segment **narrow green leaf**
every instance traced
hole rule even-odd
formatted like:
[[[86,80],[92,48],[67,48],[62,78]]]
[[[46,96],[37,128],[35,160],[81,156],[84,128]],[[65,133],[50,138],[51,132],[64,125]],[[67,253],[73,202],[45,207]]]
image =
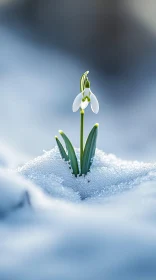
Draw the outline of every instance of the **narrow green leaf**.
[[[96,147],[96,143],[98,132],[98,128],[99,124],[95,124],[93,128],[92,129],[89,134],[86,142],[84,151],[83,156],[82,165],[81,174],[82,174],[86,175],[90,170],[95,153]]]
[[[69,158],[64,149],[64,148],[59,140],[57,136],[55,136],[56,142],[58,146],[58,148],[60,152],[62,159],[66,160],[64,161],[69,161]]]
[[[82,92],[84,89],[84,82],[86,78],[87,74],[88,76],[89,71],[87,71],[81,76],[80,81],[80,91]]]
[[[77,160],[75,152],[73,147],[70,141],[66,135],[65,135],[63,131],[60,130],[59,132],[61,135],[65,143],[67,151],[68,151],[68,155],[70,162],[73,172],[73,175],[74,173],[76,177],[79,173],[79,169]]]

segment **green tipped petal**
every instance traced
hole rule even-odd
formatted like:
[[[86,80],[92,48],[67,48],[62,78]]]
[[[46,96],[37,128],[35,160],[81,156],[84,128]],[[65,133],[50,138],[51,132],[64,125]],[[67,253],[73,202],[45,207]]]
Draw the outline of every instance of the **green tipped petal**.
[[[90,170],[95,153],[96,147],[96,142],[98,133],[98,129],[99,125],[98,123],[94,125],[94,126],[90,132],[86,142],[85,148],[84,150],[82,162],[81,175],[83,174],[86,175]]]
[[[77,178],[77,176],[79,173],[79,169],[77,160],[75,152],[73,147],[70,141],[67,136],[66,136],[62,130],[59,130],[59,132],[61,135],[65,143],[67,151],[68,151],[68,156],[70,161],[71,167],[73,171],[73,173]]]

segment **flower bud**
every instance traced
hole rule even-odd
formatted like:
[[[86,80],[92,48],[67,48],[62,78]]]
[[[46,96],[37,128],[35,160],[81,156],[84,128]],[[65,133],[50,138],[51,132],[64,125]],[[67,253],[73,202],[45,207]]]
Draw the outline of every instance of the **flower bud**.
[[[84,84],[85,89],[86,88],[90,88],[90,82],[87,77]]]

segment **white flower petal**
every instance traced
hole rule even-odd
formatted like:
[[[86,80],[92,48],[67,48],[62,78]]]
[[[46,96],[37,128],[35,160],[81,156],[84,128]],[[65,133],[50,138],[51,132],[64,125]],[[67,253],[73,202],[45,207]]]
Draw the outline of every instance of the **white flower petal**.
[[[91,108],[92,110],[96,115],[99,111],[99,103],[95,95],[91,92],[90,98],[91,100]]]
[[[75,112],[80,108],[82,97],[82,93],[79,93],[74,100],[72,107],[73,112]]]
[[[83,110],[87,107],[89,103],[88,100],[83,101],[85,102],[82,101],[81,104],[81,109],[83,109]]]
[[[84,91],[84,97],[89,96],[90,90],[90,88],[85,88]]]

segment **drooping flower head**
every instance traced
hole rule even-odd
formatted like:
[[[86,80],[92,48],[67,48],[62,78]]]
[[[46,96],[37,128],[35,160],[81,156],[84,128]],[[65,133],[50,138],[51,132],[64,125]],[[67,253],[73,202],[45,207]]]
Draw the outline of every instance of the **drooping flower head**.
[[[88,106],[89,102],[91,104],[91,108],[94,113],[97,114],[99,110],[99,103],[96,97],[92,92],[90,88],[90,80],[89,82],[88,78],[87,76],[84,82],[84,90],[76,96],[75,100],[74,100],[72,108],[73,110],[73,112],[75,112],[79,109],[85,110],[84,109]]]

